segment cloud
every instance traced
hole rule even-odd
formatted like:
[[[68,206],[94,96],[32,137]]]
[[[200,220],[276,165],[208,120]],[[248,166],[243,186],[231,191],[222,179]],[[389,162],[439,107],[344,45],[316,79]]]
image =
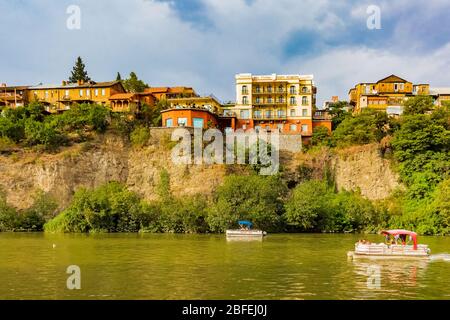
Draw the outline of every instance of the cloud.
[[[55,2],[50,0],[14,1],[0,0],[0,43],[4,44],[0,53],[0,81],[14,84],[57,83],[67,78],[77,55],[83,56],[91,78],[101,81],[114,78],[118,70],[124,78],[131,70],[151,85],[182,85],[193,86],[201,93],[213,93],[223,100],[234,100],[234,74],[242,72],[263,73],[310,73],[315,75],[318,92],[319,103],[334,94],[345,98],[349,88],[362,81],[374,81],[393,73],[415,82],[428,82],[441,86],[450,85],[450,74],[441,71],[449,68],[450,21],[445,16],[450,8],[448,1],[429,0],[426,6],[415,0],[383,1],[279,0],[185,0],[181,1],[153,0],[98,0],[67,0]],[[382,30],[370,30],[366,28],[366,7],[372,3],[381,7]],[[81,30],[67,30],[66,25],[66,7],[72,4],[79,5],[82,13]]]

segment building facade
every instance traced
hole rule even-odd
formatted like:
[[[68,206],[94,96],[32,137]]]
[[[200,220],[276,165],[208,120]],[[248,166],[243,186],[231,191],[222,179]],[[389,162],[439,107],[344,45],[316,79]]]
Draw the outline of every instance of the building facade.
[[[198,97],[197,93],[196,93],[192,87],[187,87],[179,86],[177,87],[152,87],[145,89],[144,93],[150,93],[158,100],[165,100],[179,98]]]
[[[73,104],[88,103],[93,103],[110,106],[110,97],[119,93],[126,93],[125,89],[120,81],[102,82],[95,82],[91,81],[87,82],[80,81],[77,83],[68,83],[64,80],[61,85],[45,85],[41,84],[36,86],[31,86],[26,89],[27,100],[30,102],[35,101],[42,103],[48,112],[58,112],[70,109]]]
[[[279,75],[275,74],[267,75],[254,75],[247,73],[236,74],[235,80],[236,94],[236,105],[230,108],[224,108],[224,114],[235,115],[237,119],[236,128],[261,130],[277,130],[283,133],[301,134],[304,136],[311,136],[313,125],[312,120],[315,107],[316,91],[314,84],[312,75]]]
[[[18,107],[23,106],[27,103],[27,99],[26,90],[29,86],[8,86],[5,84],[0,85],[0,107],[7,107],[14,108]]]
[[[429,84],[414,84],[395,75],[391,75],[374,83],[359,83],[353,88],[349,90],[349,99],[350,103],[354,108],[354,112],[358,113],[367,108],[378,110],[385,111],[389,114],[401,114],[403,110],[403,102],[410,97],[417,95],[430,95],[430,89]]]
[[[162,125],[165,127],[185,127],[204,128],[219,127],[219,113],[221,108],[221,104],[215,97],[211,96],[200,97],[196,96],[195,97],[173,98],[167,100],[170,106],[168,109],[161,111],[162,117]]]

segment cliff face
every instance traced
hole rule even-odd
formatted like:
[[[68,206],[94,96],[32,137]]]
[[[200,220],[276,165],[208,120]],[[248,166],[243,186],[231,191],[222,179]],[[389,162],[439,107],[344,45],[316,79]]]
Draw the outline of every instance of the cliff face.
[[[98,137],[94,141],[70,147],[56,154],[38,154],[33,152],[21,151],[8,156],[0,155],[0,186],[7,194],[8,202],[18,208],[28,208],[32,203],[35,192],[40,189],[52,195],[63,207],[68,204],[76,189],[80,187],[94,187],[113,180],[124,183],[132,190],[149,200],[156,198],[156,189],[161,171],[164,167],[170,174],[172,192],[176,195],[201,193],[210,194],[221,184],[226,173],[242,169],[221,165],[173,165],[170,156],[171,151],[166,133],[153,132],[148,146],[141,148],[133,148],[116,135],[108,134]],[[381,158],[375,146],[365,146],[331,155],[317,155],[306,161],[301,154],[283,154],[281,160],[285,173],[291,180],[300,165],[311,161],[317,168],[327,163],[333,168],[338,189],[360,189],[362,194],[371,199],[385,198],[395,188],[399,186],[396,175],[391,169],[387,160]]]
[[[337,187],[341,190],[360,190],[362,195],[372,200],[381,199],[388,197],[394,189],[403,187],[399,182],[398,174],[392,170],[389,160],[385,159],[381,156],[377,145],[366,145],[362,146],[353,147],[338,151],[336,156],[333,157],[331,161]]]

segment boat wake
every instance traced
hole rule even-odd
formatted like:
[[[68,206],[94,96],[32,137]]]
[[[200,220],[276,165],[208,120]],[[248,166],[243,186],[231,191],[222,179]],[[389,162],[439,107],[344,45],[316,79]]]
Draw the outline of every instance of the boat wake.
[[[434,254],[430,255],[430,260],[433,261],[443,261],[450,262],[450,254],[446,253],[442,253],[440,254]]]

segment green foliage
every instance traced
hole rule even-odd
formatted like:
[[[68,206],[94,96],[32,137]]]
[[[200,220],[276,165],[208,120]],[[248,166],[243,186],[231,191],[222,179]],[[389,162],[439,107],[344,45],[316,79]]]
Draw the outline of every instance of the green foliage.
[[[329,145],[330,143],[330,133],[327,127],[323,126],[319,126],[314,128],[313,132],[312,141],[312,145],[316,146],[319,145]]]
[[[403,181],[409,186],[410,192],[410,198],[423,198],[432,191],[437,184],[449,175],[450,153],[450,126],[449,121],[450,117],[450,113],[440,110],[430,115],[426,115],[420,114],[405,116],[401,119],[401,127],[395,132],[391,143],[394,151],[394,156],[399,163],[400,174]]]
[[[372,110],[369,108],[358,114],[347,116],[340,124],[333,133],[332,139],[335,146],[343,147],[353,145],[370,144],[368,143],[378,142],[389,133],[389,119],[386,113]]]
[[[379,212],[371,202],[357,193],[345,191],[338,193],[325,182],[316,180],[310,180],[299,185],[294,189],[291,196],[284,207],[286,207],[285,218],[288,224],[292,225],[296,230],[310,232],[358,232],[374,228],[374,225],[380,224]]]
[[[91,81],[85,69],[85,65],[82,60],[79,56],[76,61],[72,71],[71,70],[71,75],[69,78],[69,82],[74,83],[76,83],[81,80],[85,82]]]
[[[217,232],[222,232],[230,227],[237,226],[237,221],[243,219],[252,221],[256,227],[265,230],[275,230],[279,228],[283,211],[282,197],[286,194],[287,188],[279,176],[261,176],[257,175],[245,176],[240,176],[232,175],[226,177],[223,185],[219,187],[216,193],[216,200],[209,212],[207,220],[212,231]]]
[[[9,231],[14,231],[18,226],[18,216],[16,210],[8,205],[6,201],[6,194],[2,191],[4,190],[0,190],[0,232]]]
[[[432,96],[424,95],[417,95],[419,96],[412,97],[408,99],[404,102],[403,114],[405,115],[424,114],[427,112],[431,111],[434,107],[433,98]]]
[[[139,126],[132,131],[130,135],[130,140],[133,146],[137,147],[141,147],[145,146],[148,142],[150,135],[149,129],[145,127]]]
[[[59,215],[44,226],[45,230],[51,232],[135,232],[140,230],[143,221],[147,221],[146,217],[147,213],[139,197],[134,193],[128,190],[122,185],[116,182],[111,182],[93,190],[81,189],[76,192],[70,206]]]
[[[332,130],[335,130],[344,119],[345,119],[352,114],[344,109],[349,107],[348,102],[344,101],[339,101],[334,103],[330,104],[329,109],[329,113],[332,117]]]
[[[147,87],[148,89],[148,85],[141,80],[139,80],[135,72],[131,72],[128,78],[122,81],[122,83],[127,92],[137,93],[138,92],[143,92]]]

